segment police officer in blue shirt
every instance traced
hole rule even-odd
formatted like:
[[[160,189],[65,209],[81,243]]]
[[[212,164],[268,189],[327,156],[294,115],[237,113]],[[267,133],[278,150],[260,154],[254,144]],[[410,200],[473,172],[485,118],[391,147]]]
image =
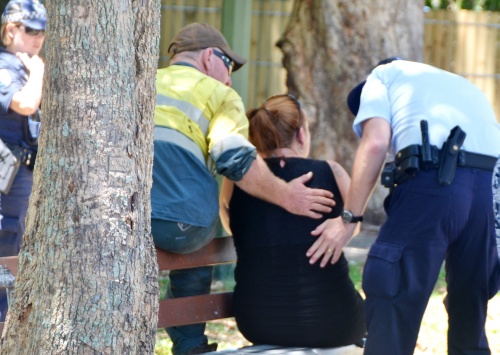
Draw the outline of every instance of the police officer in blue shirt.
[[[39,109],[41,100],[44,69],[44,64],[39,55],[44,42],[46,19],[46,11],[43,5],[37,0],[12,0],[7,4],[2,16],[1,36],[4,47],[0,47],[0,138],[13,153],[19,161],[20,165],[8,193],[4,192],[0,194],[0,256],[17,255],[20,246],[25,224],[25,217],[33,181],[33,169],[37,148],[37,141],[40,125],[40,118]],[[5,318],[7,307],[5,295],[0,295],[0,304],[1,320]]]
[[[389,153],[393,161],[384,167],[381,182],[391,190],[384,204],[387,218],[369,252],[363,275],[363,289],[366,295],[367,338],[364,355],[394,355],[413,354],[423,314],[444,260],[446,269],[447,291],[445,305],[449,316],[448,351],[450,355],[490,354],[485,328],[488,301],[497,293],[499,286],[500,264],[497,253],[494,222],[492,187],[493,170],[500,152],[500,128],[489,100],[477,87],[464,78],[425,64],[391,58],[375,68],[364,82],[351,91],[348,100],[349,107],[356,116],[353,127],[361,139],[353,164],[351,185],[344,204],[343,218],[324,222],[312,234],[319,237],[308,252],[311,264],[321,259],[320,265],[335,262],[359,221]]]

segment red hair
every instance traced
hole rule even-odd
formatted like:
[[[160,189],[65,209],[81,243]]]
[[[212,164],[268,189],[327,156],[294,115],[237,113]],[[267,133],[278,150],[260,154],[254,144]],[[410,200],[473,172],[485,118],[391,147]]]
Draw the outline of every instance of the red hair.
[[[258,108],[250,110],[246,113],[250,123],[249,134],[249,140],[263,156],[269,156],[275,149],[279,148],[290,147],[298,131],[303,124],[303,117],[300,105],[296,98],[290,95],[277,95],[269,98]]]

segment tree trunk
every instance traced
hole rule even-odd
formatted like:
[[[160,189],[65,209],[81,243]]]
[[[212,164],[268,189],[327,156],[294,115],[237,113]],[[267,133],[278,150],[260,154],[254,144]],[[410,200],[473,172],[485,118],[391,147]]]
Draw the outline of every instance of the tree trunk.
[[[158,289],[156,256],[150,232],[150,200],[155,79],[159,48],[160,0],[144,1],[53,0],[47,3],[48,17],[42,129],[23,246],[19,256],[19,270],[1,346],[1,354],[152,354],[154,350],[158,304]]]
[[[335,159],[350,172],[358,140],[352,130],[353,117],[346,104],[347,95],[353,87],[363,80],[379,60],[392,56],[397,55],[409,60],[421,61],[423,57],[423,33],[424,27],[423,4],[422,0],[326,0],[322,1],[306,0],[295,0],[289,24],[278,44],[284,54],[283,64],[287,70],[287,84],[291,93],[299,97],[310,120],[312,136],[312,156],[321,159]],[[383,199],[388,192],[379,185],[371,199],[366,215],[368,222],[381,223],[384,217],[382,206]]]

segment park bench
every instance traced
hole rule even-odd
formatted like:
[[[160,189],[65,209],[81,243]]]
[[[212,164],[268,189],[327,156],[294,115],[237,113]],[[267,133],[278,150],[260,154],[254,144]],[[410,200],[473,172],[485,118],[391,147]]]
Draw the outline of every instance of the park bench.
[[[160,300],[157,328],[161,328],[206,322],[220,319],[233,317],[232,300],[232,292],[224,292],[173,299]],[[220,237],[213,240],[205,247],[191,254],[175,254],[157,249],[157,260],[160,271],[184,269],[202,266],[232,263],[237,260],[232,237]],[[361,355],[363,350],[353,345],[340,348],[319,349],[303,348],[289,348],[267,345],[257,345],[238,349],[224,350],[209,354],[250,354],[248,353],[307,355],[311,354],[328,355]],[[17,257],[0,257],[0,264],[6,267],[15,276],[17,272]],[[0,334],[3,329],[3,323],[0,323]]]

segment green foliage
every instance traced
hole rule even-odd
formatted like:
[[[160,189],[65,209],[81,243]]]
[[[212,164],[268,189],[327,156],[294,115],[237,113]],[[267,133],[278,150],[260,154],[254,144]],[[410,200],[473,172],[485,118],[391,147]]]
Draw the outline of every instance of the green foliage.
[[[444,266],[444,264],[440,271],[438,278],[438,279],[434,288],[434,294],[442,294],[446,293],[446,274]]]
[[[358,291],[362,289],[362,275],[364,264],[364,263],[353,261],[349,261],[349,272],[352,282],[353,282],[355,287]]]
[[[457,10],[462,9],[478,11],[500,11],[500,0],[426,0],[425,3],[429,8],[434,9],[442,9]]]

